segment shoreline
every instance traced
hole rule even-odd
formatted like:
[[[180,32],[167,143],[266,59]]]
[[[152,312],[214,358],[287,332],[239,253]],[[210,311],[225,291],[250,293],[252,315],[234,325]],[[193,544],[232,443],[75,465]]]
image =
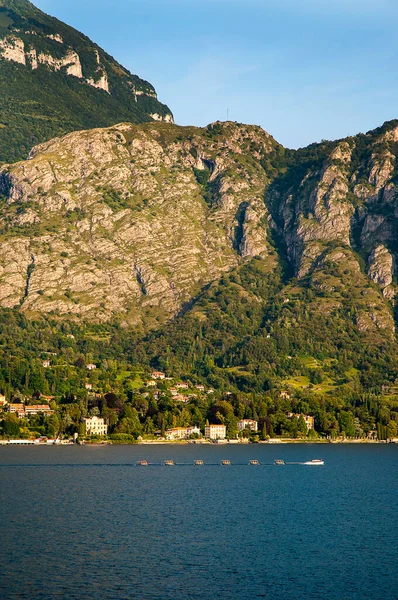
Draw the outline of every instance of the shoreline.
[[[132,446],[144,445],[185,446],[210,446],[214,447],[260,445],[277,446],[290,444],[295,445],[340,445],[344,444],[351,445],[377,445],[396,444],[396,440],[347,440],[298,440],[286,438],[275,441],[244,442],[226,441],[221,443],[205,441],[173,440],[143,440],[127,442],[125,441],[118,442],[118,441],[105,440],[102,442],[95,442],[85,441],[81,443],[35,443],[32,441],[22,439],[9,441],[5,440],[0,440],[0,447],[5,446],[12,447],[16,446],[21,447],[50,447],[54,446],[59,447],[82,446],[94,447],[117,446],[123,445]]]

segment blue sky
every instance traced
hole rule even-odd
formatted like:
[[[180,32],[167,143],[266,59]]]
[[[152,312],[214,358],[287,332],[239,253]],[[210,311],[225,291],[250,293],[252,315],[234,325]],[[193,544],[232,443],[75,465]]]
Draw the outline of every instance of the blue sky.
[[[398,118],[398,0],[33,0],[38,7],[84,32],[129,69],[154,85],[161,100],[169,105],[178,124],[205,125],[213,121],[226,119],[228,108],[230,120],[260,125],[286,146],[299,147],[323,139],[333,139],[371,129],[390,119]]]

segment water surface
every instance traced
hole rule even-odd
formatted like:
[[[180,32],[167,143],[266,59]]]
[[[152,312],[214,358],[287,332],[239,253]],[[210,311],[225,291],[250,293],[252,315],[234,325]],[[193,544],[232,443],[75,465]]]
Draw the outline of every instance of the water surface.
[[[394,600],[398,599],[397,476],[398,445],[346,446],[299,445],[201,446],[167,446],[53,447],[0,447],[0,596],[1,600],[22,599],[49,599],[226,600],[265,598],[276,600]],[[297,465],[279,467],[268,465],[277,458],[294,461],[325,458],[325,467],[308,467]],[[159,465],[136,467],[136,461],[142,458]],[[165,458],[183,464],[173,467],[160,466]],[[202,467],[192,465],[194,459],[203,459],[207,464]],[[219,465],[220,459],[230,459],[233,465],[224,467]],[[249,459],[260,459],[261,466],[248,466]]]

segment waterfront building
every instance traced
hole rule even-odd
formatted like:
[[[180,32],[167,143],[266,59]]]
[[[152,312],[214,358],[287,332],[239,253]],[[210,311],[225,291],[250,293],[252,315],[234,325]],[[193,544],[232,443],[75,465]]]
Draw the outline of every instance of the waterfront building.
[[[238,421],[237,426],[239,431],[244,431],[242,430],[248,429],[252,431],[258,431],[258,423],[256,420],[250,419],[245,419]]]
[[[187,428],[187,437],[189,437],[192,435],[196,435],[201,436],[201,432],[198,426],[191,426]]]
[[[177,428],[173,428],[166,430],[165,435],[166,439],[172,440],[185,439],[186,439],[187,435],[187,428],[185,427],[175,427]]]
[[[205,425],[205,437],[209,439],[215,440],[220,439],[225,439],[226,437],[226,425],[216,424]]]
[[[194,434],[200,436],[202,431],[196,426],[191,426],[187,427],[179,427],[168,429],[165,433],[166,439],[173,440],[183,439],[187,439]]]
[[[83,421],[85,423],[86,431],[86,435],[106,435],[107,433],[108,426],[105,424],[104,419],[96,416],[89,418],[84,418]]]

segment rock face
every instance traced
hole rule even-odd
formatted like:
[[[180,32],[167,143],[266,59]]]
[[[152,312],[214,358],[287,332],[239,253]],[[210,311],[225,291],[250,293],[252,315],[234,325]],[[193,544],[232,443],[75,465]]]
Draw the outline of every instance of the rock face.
[[[59,71],[64,70],[66,74],[80,79],[85,83],[95,88],[103,90],[110,94],[108,75],[106,69],[102,66],[100,55],[98,50],[94,50],[98,66],[94,73],[93,77],[85,78],[83,74],[82,64],[79,54],[69,47],[63,48],[64,54],[60,57],[54,56],[50,53],[38,52],[34,44],[35,40],[26,46],[23,40],[15,35],[9,35],[0,40],[0,58],[10,61],[19,63],[29,67],[35,71],[40,65],[44,65],[55,71]],[[166,120],[173,123],[172,115],[169,113],[163,116],[156,113],[149,116],[156,120]],[[46,35],[45,38],[64,45],[63,39],[58,35]],[[38,35],[33,32],[25,32],[25,36]],[[151,96],[156,98],[156,94]]]
[[[8,0],[5,4],[0,2],[0,96],[2,100],[0,108],[0,162],[9,162],[26,157],[32,145],[75,130],[115,124],[124,119],[136,123],[155,120],[173,123],[173,116],[169,108],[158,101],[156,92],[151,84],[131,73],[85,36],[72,28],[38,10],[34,5],[25,0]],[[15,103],[22,106],[27,105],[30,110],[15,111]],[[15,140],[18,140],[18,147],[14,149]]]
[[[276,178],[267,191],[267,197],[278,234],[284,241],[287,255],[298,281],[303,281],[319,295],[311,309],[332,312],[349,297],[355,306],[357,327],[362,331],[381,331],[392,335],[395,327],[391,307],[382,299],[393,300],[395,293],[393,278],[396,247],[396,218],[398,214],[397,193],[394,176],[397,153],[398,123],[392,122],[373,132],[337,142],[311,147],[312,160],[308,160],[308,149],[298,150],[290,160],[294,164],[288,172]],[[365,275],[359,255],[369,264]],[[382,293],[370,285],[366,274]]]
[[[315,178],[307,173],[300,186],[298,195],[288,195],[281,205],[280,210],[283,219],[289,257],[293,263],[299,277],[306,275],[311,269],[323,250],[325,244],[332,242],[339,244],[350,245],[351,220],[354,210],[353,205],[346,201],[349,188],[347,167],[351,159],[351,146],[346,142],[341,142],[325,162],[320,171]]]
[[[383,296],[389,299],[393,298],[395,294],[394,287],[392,284],[393,278],[393,257],[387,248],[383,245],[379,245],[374,249],[369,257],[369,264],[368,271],[369,277],[383,290]]]
[[[263,157],[276,146],[276,142],[260,128],[227,124],[212,124],[207,129],[181,128],[165,124],[138,126],[124,123],[111,128],[74,133],[33,148],[29,160],[4,168],[0,174],[0,191],[4,196],[0,224],[3,232],[0,243],[0,303],[9,307],[17,305],[30,312],[57,312],[64,315],[80,315],[94,319],[107,319],[121,313],[127,321],[136,323],[150,319],[161,321],[178,313],[201,288],[248,257],[259,256],[271,259],[272,249],[267,240],[266,225],[268,214],[262,197],[269,179],[259,162],[243,153],[253,147]]]
[[[0,55],[3,59],[26,65],[26,59],[24,43],[21,39],[13,35],[0,39]]]
[[[283,279],[279,279],[281,299],[291,307],[290,298],[299,297],[311,317],[339,314],[342,329],[348,322],[373,340],[394,335],[395,270],[398,208],[396,170],[398,150],[398,122],[391,122],[374,131],[335,142],[325,142],[295,151],[285,149],[260,127],[216,122],[203,129],[174,126],[170,112],[155,108],[156,94],[151,86],[124,73],[122,90],[134,108],[146,103],[149,123],[137,125],[127,121],[109,127],[77,131],[35,146],[26,160],[0,168],[0,305],[20,308],[30,314],[55,313],[62,317],[82,317],[94,320],[122,319],[125,323],[154,327],[188,309],[205,288],[245,261],[260,260],[266,264],[265,273],[283,272]],[[69,84],[101,96],[105,103],[112,102],[121,68],[99,49],[91,48],[91,72],[86,71],[85,54],[68,41],[68,28],[50,34],[20,28],[3,39],[2,51],[10,55],[0,65],[15,68],[25,74],[68,78]],[[52,54],[39,45],[43,42],[54,45]],[[27,35],[41,41],[29,46]]]

